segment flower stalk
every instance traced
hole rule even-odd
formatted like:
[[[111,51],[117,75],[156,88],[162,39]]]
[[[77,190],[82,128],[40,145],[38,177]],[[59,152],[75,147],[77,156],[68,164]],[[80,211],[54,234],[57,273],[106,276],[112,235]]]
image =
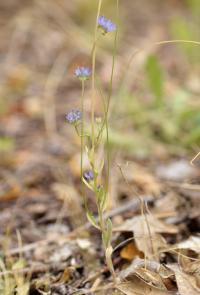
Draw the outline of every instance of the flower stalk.
[[[110,101],[112,94],[113,78],[114,72],[117,37],[116,25],[110,20],[105,17],[100,15],[102,4],[102,0],[98,0],[98,4],[97,15],[94,34],[94,40],[92,48],[92,69],[83,66],[79,67],[75,70],[75,75],[81,82],[81,111],[75,110],[68,113],[66,116],[67,121],[71,124],[73,124],[77,133],[80,137],[81,143],[81,157],[80,164],[82,188],[81,189],[84,201],[86,213],[88,219],[94,227],[100,231],[102,238],[102,242],[105,254],[105,258],[107,266],[114,279],[116,278],[112,260],[112,254],[113,250],[111,245],[112,231],[112,223],[110,219],[103,216],[106,208],[109,186],[110,165],[109,144],[108,116]],[[95,105],[96,89],[95,85],[96,75],[96,58],[97,46],[99,41],[98,34],[98,29],[104,37],[108,33],[116,31],[112,63],[111,75],[107,100],[104,101],[104,121],[95,120]],[[91,88],[92,92],[91,97],[91,135],[85,135],[85,118],[84,103],[85,83],[90,77],[91,74]],[[101,175],[104,168],[104,156],[100,164],[96,164],[96,151],[100,143],[104,129],[106,133],[106,149],[107,149],[105,158],[107,159],[107,173],[104,186],[101,182]],[[98,214],[98,218],[96,218],[90,210],[87,203],[87,199],[85,195],[85,186],[92,190],[95,196],[96,207]],[[91,167],[89,170],[84,171],[83,158],[84,160],[84,147]],[[88,146],[85,145],[85,136],[88,136],[89,142]],[[95,127],[99,128],[97,132]],[[79,124],[80,126],[80,133],[79,130]]]

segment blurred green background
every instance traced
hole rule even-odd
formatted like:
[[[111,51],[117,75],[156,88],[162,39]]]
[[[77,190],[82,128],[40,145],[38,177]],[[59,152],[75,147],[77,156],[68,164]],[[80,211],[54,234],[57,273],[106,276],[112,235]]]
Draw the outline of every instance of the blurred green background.
[[[151,46],[158,41],[176,39],[193,40],[200,41],[200,0],[172,0],[164,1],[152,0],[120,1],[120,7],[118,45],[114,85],[111,109],[112,116],[110,120],[110,138],[113,148],[121,149],[128,153],[135,154],[143,157],[153,153],[161,156],[166,154],[175,155],[198,151],[200,143],[200,46],[187,43],[168,44],[160,46]],[[1,21],[0,46],[1,79],[0,98],[1,129],[0,136],[0,150],[14,149],[16,139],[9,128],[5,128],[10,122],[12,116],[20,118],[24,116],[31,120],[33,126],[39,126],[38,132],[42,133],[46,122],[46,128],[54,131],[58,134],[63,134],[63,120],[64,112],[73,107],[78,107],[78,102],[76,98],[79,94],[79,88],[73,78],[73,70],[76,65],[84,63],[90,63],[90,57],[97,4],[97,1],[85,0],[66,1],[62,0],[36,0],[32,1],[12,0],[0,2]],[[97,69],[102,89],[105,94],[108,87],[112,56],[113,36],[107,36],[100,42],[97,54]],[[116,1],[112,0],[103,1],[103,14],[116,22]],[[49,102],[48,115],[44,108],[46,97]],[[142,49],[132,60],[129,65],[130,58],[138,49]],[[88,89],[88,98],[90,94]]]

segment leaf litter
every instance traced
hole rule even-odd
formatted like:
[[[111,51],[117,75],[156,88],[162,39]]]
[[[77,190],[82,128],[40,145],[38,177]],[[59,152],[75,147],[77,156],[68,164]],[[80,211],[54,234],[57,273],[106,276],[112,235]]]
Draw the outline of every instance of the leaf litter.
[[[123,145],[121,133],[112,132],[113,140],[119,150],[119,161],[125,163],[129,159],[129,164],[123,169],[129,186],[124,180],[117,167],[113,167],[114,179],[109,201],[109,215],[114,225],[112,257],[119,282],[114,287],[105,264],[98,231],[89,225],[83,212],[83,201],[81,197],[79,181],[80,176],[78,151],[79,143],[63,123],[63,111],[72,104],[76,106],[77,89],[75,83],[70,78],[68,83],[63,70],[63,60],[70,67],[78,57],[81,61],[89,58],[89,51],[78,54],[80,47],[87,48],[87,38],[81,38],[82,33],[72,21],[74,7],[67,1],[59,4],[54,1],[49,1],[49,7],[45,7],[42,2],[26,3],[27,7],[22,5],[23,1],[9,1],[9,4],[0,4],[3,8],[2,23],[6,24],[9,18],[11,23],[2,27],[0,51],[2,55],[2,83],[0,105],[3,96],[7,98],[1,118],[0,135],[0,194],[1,220],[0,239],[1,248],[0,269],[0,293],[6,290],[3,295],[10,295],[14,288],[17,295],[36,294],[51,295],[74,294],[114,294],[141,295],[145,294],[160,295],[170,294],[191,295],[200,294],[200,246],[199,162],[199,156],[195,157],[191,166],[189,156],[185,161],[181,157],[168,155],[168,146],[157,145],[153,158],[145,157],[145,151],[137,151],[137,157],[130,156],[119,147]],[[47,138],[43,122],[43,99],[45,95],[56,96],[57,126],[60,131]],[[102,50],[105,59],[98,62],[106,83],[109,56]],[[120,72],[127,52],[124,48],[117,66]],[[92,197],[88,191],[90,209],[97,214]],[[133,146],[132,139],[128,133],[128,146],[132,153]],[[147,15],[152,12],[146,2],[143,6]],[[53,67],[56,71],[52,73],[52,62],[55,58],[57,62]],[[70,14],[69,23],[66,23],[66,12]],[[173,84],[168,86],[170,91],[178,86]],[[48,83],[51,91],[43,92]],[[159,126],[155,126],[154,133],[159,133]],[[67,24],[71,35],[66,34]],[[69,52],[69,62],[64,56]],[[136,76],[136,88],[140,85]],[[75,41],[66,44],[66,39]],[[140,67],[140,58],[135,66]],[[173,1],[173,5],[179,5],[177,1]],[[95,110],[99,112],[98,102]],[[170,70],[177,66],[176,62]],[[19,230],[21,238],[16,234]],[[172,60],[166,57],[168,63]],[[76,53],[71,57],[70,52]],[[138,121],[134,128],[135,133]],[[150,19],[156,18],[155,14]]]

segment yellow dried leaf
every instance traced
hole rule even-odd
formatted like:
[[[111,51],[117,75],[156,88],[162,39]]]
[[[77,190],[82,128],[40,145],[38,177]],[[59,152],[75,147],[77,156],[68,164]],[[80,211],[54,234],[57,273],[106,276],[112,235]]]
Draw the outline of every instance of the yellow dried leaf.
[[[128,243],[125,247],[124,246],[120,252],[120,256],[124,259],[130,260],[130,261],[137,256],[141,257],[142,259],[143,257],[144,256],[142,252],[138,250],[138,249],[134,242],[130,242],[132,243]]]

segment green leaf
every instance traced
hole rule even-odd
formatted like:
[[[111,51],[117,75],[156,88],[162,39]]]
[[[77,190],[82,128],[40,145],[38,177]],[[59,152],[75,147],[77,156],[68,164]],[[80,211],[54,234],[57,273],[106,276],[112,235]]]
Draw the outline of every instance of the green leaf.
[[[93,226],[99,230],[100,230],[100,228],[92,212],[88,210],[86,214],[89,221]]]
[[[146,62],[145,69],[148,82],[150,87],[152,91],[155,96],[155,104],[158,106],[160,106],[162,102],[163,92],[163,74],[161,68],[161,67],[157,58],[155,55],[149,55]]]
[[[103,159],[100,164],[100,166],[98,171],[99,175],[102,171],[104,166],[104,161],[105,163],[104,159]]]
[[[82,177],[82,181],[91,191],[95,191],[94,190],[93,186],[84,179],[84,177]]]
[[[101,186],[100,186],[97,191],[96,194],[97,192],[97,198],[98,204],[100,208],[101,211],[103,211],[105,207],[106,199],[106,194],[105,189]]]
[[[109,217],[106,221],[106,231],[102,234],[103,240],[105,247],[106,248],[108,248],[109,247],[111,243],[112,233],[112,222],[110,218]]]

